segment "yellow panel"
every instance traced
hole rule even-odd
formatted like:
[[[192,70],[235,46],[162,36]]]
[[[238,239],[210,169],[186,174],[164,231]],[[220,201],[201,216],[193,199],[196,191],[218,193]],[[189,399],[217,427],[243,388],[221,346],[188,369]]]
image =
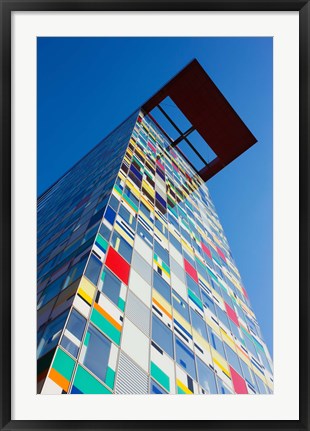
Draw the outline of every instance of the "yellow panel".
[[[170,315],[172,315],[172,307],[158,292],[154,289],[153,288],[152,295],[154,299],[166,310],[167,310]]]
[[[214,290],[206,279],[199,273],[198,274],[198,278],[201,279],[201,280],[211,291]]]
[[[181,238],[182,244],[187,250],[190,255],[194,260],[194,254],[193,256],[192,250],[189,246],[187,242],[182,238],[182,240]]]
[[[88,302],[91,303],[94,296],[96,290],[95,286],[90,283],[85,277],[82,277],[80,282],[79,287],[77,292]]]
[[[216,334],[220,336],[220,330],[219,325],[216,324],[213,319],[211,319],[205,312],[206,321],[211,328],[216,332]]]
[[[210,354],[211,352],[211,348],[209,343],[194,329],[192,329],[193,337],[194,340],[202,346],[207,349]]]
[[[218,301],[217,305],[220,304],[223,306],[224,309],[224,302],[222,297],[213,289],[212,290],[212,294],[219,302]]]
[[[133,182],[131,182],[127,177],[126,184],[132,192],[138,199],[140,195],[140,194]]]
[[[120,170],[118,176],[123,182],[124,180],[124,184],[126,180],[126,177]]]
[[[144,181],[143,179],[142,183],[142,187],[145,188],[148,193],[153,197],[155,196],[155,192],[154,189],[151,188],[147,182],[148,181]]]
[[[192,332],[190,324],[173,308],[173,315],[176,320],[190,333]]]
[[[230,377],[230,374],[228,365],[226,361],[215,349],[211,348],[211,351],[214,364],[216,364],[224,373],[225,374]]]
[[[93,296],[94,292],[95,292],[96,288],[93,284],[84,277],[82,277],[79,286],[79,288],[84,290],[89,296]]]
[[[134,243],[134,242],[130,236],[117,224],[115,224],[114,230],[118,232],[132,247]]]
[[[220,329],[223,340],[227,343],[229,347],[231,347],[235,352],[236,348],[235,344],[232,338],[222,329],[221,330]]]
[[[193,394],[193,392],[188,389],[179,379],[176,379],[177,386],[179,386],[185,393],[189,394]]]
[[[251,368],[252,368],[251,366],[251,362],[247,354],[236,344],[236,350],[239,357],[240,358]]]
[[[141,194],[140,201],[143,202],[143,203],[149,210],[153,212],[154,211],[154,207],[153,205],[148,199],[145,195]]]

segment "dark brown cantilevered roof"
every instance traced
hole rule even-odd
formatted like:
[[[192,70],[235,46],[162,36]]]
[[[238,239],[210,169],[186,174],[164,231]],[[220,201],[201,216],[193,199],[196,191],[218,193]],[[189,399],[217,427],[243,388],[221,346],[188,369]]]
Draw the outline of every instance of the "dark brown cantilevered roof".
[[[205,182],[257,142],[257,140],[210,78],[196,59],[195,59],[171,80],[141,107],[148,114],[167,97],[170,97],[177,106],[187,118],[193,126],[191,130],[195,130],[199,133],[216,155],[216,159],[206,165],[198,172]],[[175,141],[175,145],[184,138],[180,137]]]

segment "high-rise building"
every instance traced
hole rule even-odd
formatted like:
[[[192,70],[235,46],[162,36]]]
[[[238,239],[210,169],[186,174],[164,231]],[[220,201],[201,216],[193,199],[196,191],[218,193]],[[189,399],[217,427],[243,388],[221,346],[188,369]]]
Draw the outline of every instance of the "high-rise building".
[[[273,387],[272,362],[205,182],[257,141],[195,59],[164,87],[66,173],[38,199],[38,313],[37,318],[38,340],[37,366],[39,394],[228,394],[270,394]],[[185,132],[163,108],[167,99],[177,106],[190,124]],[[195,131],[213,151],[214,160],[204,162],[202,147],[196,148],[190,140]],[[180,149],[181,142],[186,142],[205,164],[199,171]],[[158,112],[178,134],[174,140],[154,116]]]

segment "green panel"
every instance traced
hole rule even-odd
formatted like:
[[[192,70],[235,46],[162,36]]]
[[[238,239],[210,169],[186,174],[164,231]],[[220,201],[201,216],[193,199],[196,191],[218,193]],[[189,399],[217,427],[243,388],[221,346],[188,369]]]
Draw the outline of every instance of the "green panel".
[[[264,351],[264,349],[262,345],[253,337],[252,340],[257,348],[263,351]]]
[[[106,373],[106,377],[105,382],[112,390],[114,387],[115,376],[115,372],[112,368],[108,367]]]
[[[104,333],[110,337],[115,343],[119,345],[120,343],[120,339],[121,333],[103,316],[95,309],[93,309],[90,320]]]
[[[164,261],[162,261],[162,266],[165,271],[167,271],[168,274],[170,274],[170,268],[166,265]]]
[[[138,208],[134,203],[127,195],[123,194],[123,197],[126,202],[133,208],[134,208],[136,212],[138,212]]]
[[[58,348],[56,352],[52,366],[52,368],[53,368],[69,381],[71,380],[72,375],[75,363],[75,361],[65,353],[62,349]]]
[[[186,392],[182,390],[178,385],[177,388],[177,393],[180,394],[186,394]]]
[[[110,391],[103,385],[91,375],[83,368],[80,366],[78,366],[73,385],[77,388],[83,393],[88,394],[111,394],[111,391]]]
[[[206,267],[203,263],[199,258],[195,256],[195,261],[204,269],[206,269]]]
[[[170,392],[170,380],[168,376],[155,364],[152,361],[151,364],[151,376],[156,380],[169,392]]]
[[[114,189],[121,195],[122,195],[122,191],[118,185],[114,185]]]
[[[96,242],[104,249],[107,250],[108,244],[108,243],[99,233],[96,238]]]
[[[252,341],[257,348],[263,351],[264,351],[264,349],[262,345],[250,334],[247,331],[247,330],[242,327],[241,328],[242,332]]]
[[[203,310],[203,304],[201,300],[189,289],[188,290],[188,294],[189,296],[196,305],[202,310]]]
[[[124,311],[125,307],[125,301],[121,298],[118,299],[118,304],[117,304],[119,308],[123,311]]]

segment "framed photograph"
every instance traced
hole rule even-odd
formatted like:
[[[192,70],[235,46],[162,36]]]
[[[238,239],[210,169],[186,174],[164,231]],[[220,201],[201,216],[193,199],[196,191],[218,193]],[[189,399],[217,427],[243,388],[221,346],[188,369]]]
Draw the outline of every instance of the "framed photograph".
[[[197,3],[123,2],[1,2],[2,41],[1,244],[1,425],[3,429],[165,428],[172,427],[219,429],[308,429],[308,199],[308,124],[309,2],[210,2]]]

